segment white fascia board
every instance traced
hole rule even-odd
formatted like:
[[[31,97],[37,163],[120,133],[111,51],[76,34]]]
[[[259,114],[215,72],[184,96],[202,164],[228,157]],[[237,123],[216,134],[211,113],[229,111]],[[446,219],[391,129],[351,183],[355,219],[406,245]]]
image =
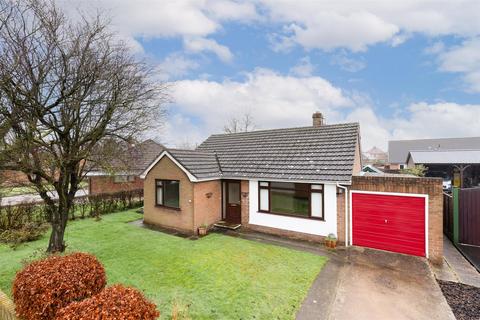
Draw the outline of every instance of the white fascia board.
[[[196,182],[200,181],[183,166],[166,150],[165,149],[150,165],[140,176],[140,178],[145,179],[145,178],[148,173],[162,158],[166,156],[167,157],[179,167],[187,176],[191,182]]]
[[[88,177],[107,176],[128,176],[130,175],[137,176],[137,174],[130,172],[123,171],[119,172],[111,172],[111,173],[103,171],[92,171],[94,172],[89,172],[85,175]]]
[[[208,179],[211,180],[221,179],[230,180],[252,180],[270,182],[287,182],[298,183],[319,184],[331,184],[335,185],[339,184],[344,185],[351,185],[351,181],[347,182],[328,181],[310,180],[300,180],[278,179],[265,178],[253,177],[248,177],[242,176],[240,177],[224,176],[220,178]],[[207,180],[201,179],[197,180],[200,181],[205,181]]]

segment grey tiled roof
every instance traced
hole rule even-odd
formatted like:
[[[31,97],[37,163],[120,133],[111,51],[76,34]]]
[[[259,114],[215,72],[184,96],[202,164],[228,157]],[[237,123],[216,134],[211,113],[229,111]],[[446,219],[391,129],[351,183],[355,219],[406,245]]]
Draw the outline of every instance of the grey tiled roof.
[[[192,150],[168,149],[169,153],[192,174],[196,177],[200,179],[219,177],[221,177],[221,172],[219,168],[218,163],[216,159],[216,155],[214,153]]]
[[[480,150],[438,150],[436,151],[411,151],[409,154],[415,164],[476,164],[480,163]]]
[[[105,174],[126,173],[136,175],[140,175],[162,152],[165,148],[164,146],[150,139],[149,139],[135,145],[128,145],[122,146],[124,150],[119,157],[102,164],[101,166],[96,164],[89,170],[93,173],[101,175]]]
[[[154,140],[148,139],[130,149],[129,152],[130,162],[129,160],[131,170],[135,172],[138,176],[147,168],[150,163],[156,159],[156,158],[165,148],[163,145],[156,142]]]
[[[355,155],[355,150],[360,126],[356,123],[346,123],[348,124],[325,125],[318,127],[307,127],[253,131],[244,133],[222,134],[216,134],[211,136],[200,145],[195,151],[174,155],[186,168],[199,179],[214,176],[214,171],[221,172],[221,176],[227,178],[249,178],[295,180],[316,181],[349,182],[351,179]],[[218,164],[215,158],[215,153],[218,158]]]
[[[466,137],[464,138],[455,138],[433,139],[403,140],[389,141],[388,146],[388,161],[391,163],[398,163],[402,164],[406,162],[409,151],[425,151],[448,150],[465,150],[480,149],[480,137]]]

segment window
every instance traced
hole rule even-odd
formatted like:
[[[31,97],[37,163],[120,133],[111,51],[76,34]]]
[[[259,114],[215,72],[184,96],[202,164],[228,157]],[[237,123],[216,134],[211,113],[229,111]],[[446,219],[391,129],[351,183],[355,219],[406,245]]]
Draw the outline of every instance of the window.
[[[258,183],[259,189],[259,193],[258,197],[259,203],[259,211],[269,213],[315,219],[323,219],[323,185],[319,184],[314,185],[301,183],[279,182],[265,182],[263,181]]]
[[[155,197],[157,206],[163,206],[172,208],[179,209],[179,180],[155,180]]]
[[[135,176],[129,175],[115,175],[114,178],[114,183],[122,183],[131,182],[135,181]]]
[[[406,165],[404,164],[400,164],[399,167],[401,170],[405,169]]]

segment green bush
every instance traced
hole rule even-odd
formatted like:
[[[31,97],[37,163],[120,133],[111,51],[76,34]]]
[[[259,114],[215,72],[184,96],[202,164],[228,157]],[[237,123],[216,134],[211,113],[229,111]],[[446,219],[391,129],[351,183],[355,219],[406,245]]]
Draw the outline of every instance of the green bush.
[[[11,244],[15,246],[23,242],[37,240],[48,228],[45,224],[50,222],[49,220],[48,207],[41,203],[24,203],[24,204],[0,206],[0,242]],[[75,198],[74,203],[69,214],[69,219],[74,220],[78,218],[94,217],[98,218],[102,215],[114,212],[138,207],[143,205],[143,190],[124,191],[115,193],[98,194]]]
[[[20,244],[26,242],[37,240],[46,232],[49,228],[47,224],[40,224],[29,222],[24,225],[18,229],[13,229],[5,230],[0,232],[0,242],[6,243],[15,248]]]

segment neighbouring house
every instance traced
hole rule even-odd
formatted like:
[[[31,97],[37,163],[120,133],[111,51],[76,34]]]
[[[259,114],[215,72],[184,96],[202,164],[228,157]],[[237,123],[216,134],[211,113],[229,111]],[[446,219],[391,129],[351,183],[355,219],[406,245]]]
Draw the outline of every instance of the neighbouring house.
[[[422,164],[427,167],[426,177],[442,177],[445,181],[446,185],[469,187],[480,185],[480,137],[467,137],[465,138],[427,139],[413,140],[409,140],[389,141],[389,160],[388,169],[393,170],[397,170]]]
[[[294,128],[265,130],[227,134],[215,134],[209,137],[194,150],[165,149],[140,175],[144,180],[144,223],[189,234],[198,234],[199,226],[241,228],[282,236],[320,242],[330,234],[336,235],[339,242],[348,245],[356,245],[426,257],[437,263],[442,261],[442,180],[411,177],[371,176],[358,176],[362,168],[359,128],[358,123],[325,124],[321,113],[313,113],[313,126]]]
[[[436,176],[444,178],[445,182],[445,189],[449,189],[448,185],[463,188],[480,187],[480,145],[478,150],[436,150],[414,151],[409,152],[406,160],[408,169],[417,165],[423,165],[427,167],[427,176]]]
[[[0,170],[0,185],[9,187],[14,186],[25,185],[30,183],[28,179],[27,175],[22,172],[18,171],[10,170]]]
[[[365,165],[372,165],[378,167],[383,167],[387,161],[388,157],[388,153],[375,146],[373,147],[367,151],[362,153],[363,158],[362,159],[362,163]]]
[[[143,189],[144,180],[139,177],[145,169],[166,147],[150,139],[137,144],[129,146],[126,151],[126,155],[124,161],[113,160],[108,166],[108,172],[104,169],[96,168],[91,169],[87,174],[89,185],[89,194],[110,193],[133,190]]]

